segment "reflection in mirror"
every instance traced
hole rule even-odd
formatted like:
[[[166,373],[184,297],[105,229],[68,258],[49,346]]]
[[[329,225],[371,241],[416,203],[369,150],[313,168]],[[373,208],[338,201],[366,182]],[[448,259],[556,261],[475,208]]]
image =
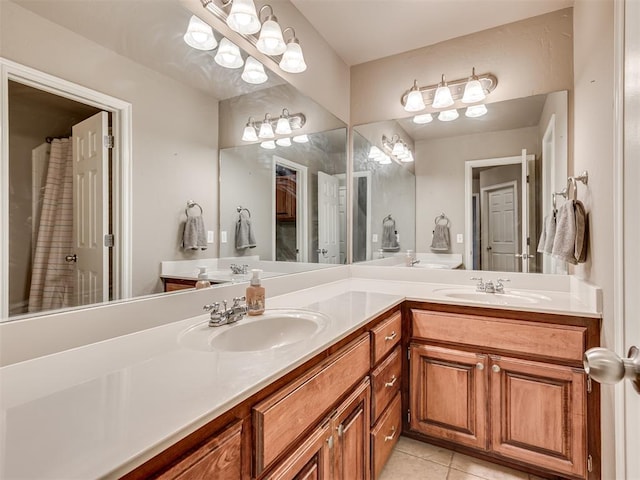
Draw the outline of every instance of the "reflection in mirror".
[[[536,251],[544,217],[551,212],[551,192],[562,190],[566,183],[567,173],[567,91],[487,104],[488,114],[477,118],[460,117],[452,122],[433,121],[425,124],[415,124],[412,118],[398,120],[398,124],[415,145],[416,204],[404,204],[405,209],[415,209],[415,256],[424,263],[441,264],[443,269],[462,264],[463,268],[502,271],[522,271],[552,273],[566,273],[566,265]],[[442,213],[447,218],[449,241],[446,251],[434,248],[438,229],[436,225]],[[366,156],[366,142],[354,138],[355,158]],[[379,123],[356,127],[356,131],[363,132],[363,128],[375,131],[390,122]],[[368,142],[374,142],[378,138],[377,134],[365,136]]]

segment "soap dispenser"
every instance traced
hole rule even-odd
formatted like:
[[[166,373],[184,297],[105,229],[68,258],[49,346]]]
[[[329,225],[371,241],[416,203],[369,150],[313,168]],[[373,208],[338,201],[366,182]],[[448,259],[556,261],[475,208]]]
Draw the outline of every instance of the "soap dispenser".
[[[261,286],[260,275],[262,271],[261,269],[251,269],[252,277],[250,281],[250,285],[246,290],[246,302],[248,310],[248,315],[260,315],[264,313],[265,307],[265,288]]]
[[[198,279],[195,285],[196,290],[197,289],[201,289],[210,287],[211,285],[210,281],[208,279],[206,271],[207,266],[199,266],[198,268],[199,270]]]

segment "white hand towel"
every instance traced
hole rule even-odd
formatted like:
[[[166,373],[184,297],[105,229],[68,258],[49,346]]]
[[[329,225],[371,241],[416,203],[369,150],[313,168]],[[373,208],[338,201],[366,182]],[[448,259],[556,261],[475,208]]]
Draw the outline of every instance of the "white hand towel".
[[[383,221],[383,225],[382,240],[381,246],[383,251],[399,251],[400,247],[397,240],[397,236],[395,224],[395,220],[391,216],[387,216]]]
[[[553,249],[553,243],[555,238],[556,230],[556,213],[554,213],[547,215],[544,220],[542,234],[541,234],[537,249],[537,252],[542,253],[551,254]]]
[[[250,218],[242,211],[239,215],[236,225],[235,234],[235,245],[237,250],[243,250],[247,248],[256,248],[256,242]]]
[[[448,225],[444,224],[436,224],[433,233],[432,242],[430,248],[435,251],[448,251],[450,248],[450,234]]]
[[[196,216],[188,216],[185,224],[183,236],[183,248],[187,250],[199,250],[197,249],[206,250],[207,248],[207,240],[204,222],[201,214]]]
[[[587,255],[587,237],[588,233],[587,216],[583,204],[579,201],[570,200],[564,203],[558,211],[556,232],[553,244],[552,254],[554,257],[574,265],[585,262]]]

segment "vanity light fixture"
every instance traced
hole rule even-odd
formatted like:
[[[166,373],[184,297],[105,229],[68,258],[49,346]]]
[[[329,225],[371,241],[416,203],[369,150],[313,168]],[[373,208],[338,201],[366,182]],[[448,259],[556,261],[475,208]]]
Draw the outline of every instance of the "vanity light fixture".
[[[217,52],[213,60],[219,65],[226,68],[234,69],[242,67],[244,63],[238,46],[226,38],[222,38]]]
[[[307,134],[303,134],[301,135],[295,136],[292,138],[293,142],[298,143],[308,143],[309,141]]]
[[[291,146],[292,145],[291,140],[289,137],[284,137],[276,140],[275,142],[278,146],[287,147]]]
[[[457,109],[449,109],[451,110],[447,110],[441,111],[438,115],[438,120],[445,122],[452,121],[458,118],[459,116]]]
[[[266,82],[268,78],[263,65],[257,60],[253,57],[249,56],[246,61],[244,69],[241,78],[246,82],[252,84],[261,84]]]
[[[253,142],[258,140],[258,136],[257,135],[253,118],[249,118],[249,120],[246,125],[243,132],[242,139],[244,141],[248,141]]]
[[[433,121],[433,117],[431,113],[421,114],[413,116],[413,122],[420,125],[429,123]]]
[[[379,159],[377,160],[379,164],[383,165],[387,165],[392,163],[392,161],[389,155],[383,153],[383,156]]]
[[[267,140],[269,141],[264,141],[260,143],[260,146],[265,149],[271,150],[276,148],[276,145],[274,141],[272,140]]]
[[[259,51],[267,55],[281,55],[285,53],[286,49],[286,45],[284,41],[282,29],[281,28],[271,6],[269,5],[265,5],[260,9],[259,16],[260,20],[264,11],[268,12],[262,22],[262,26],[256,46]]]
[[[373,145],[372,145],[369,150],[368,157],[369,159],[378,161],[380,159],[385,155],[377,146]]]
[[[290,30],[292,35],[290,39],[286,41],[286,49],[279,64],[280,68],[284,71],[290,73],[299,73],[304,72],[307,68],[304,58],[303,53],[298,40],[295,34],[295,30],[290,26],[283,31],[283,37]]]
[[[422,110],[429,106],[434,109],[446,109],[452,106],[458,100],[464,103],[474,103],[483,101],[486,96],[496,88],[498,81],[496,77],[490,73],[476,75],[475,68],[473,68],[471,77],[446,82],[443,74],[440,83],[434,85],[422,86],[418,86],[416,80],[412,87],[402,94],[400,101],[405,110],[411,112],[417,112]]]
[[[183,37],[184,41],[190,46],[195,49],[206,51],[214,50],[218,44],[217,40],[215,38],[212,27],[193,14],[189,22],[187,30]]]
[[[468,106],[465,112],[465,116],[471,118],[477,118],[482,116],[486,114],[487,112],[487,107],[483,104],[480,104],[476,105]]]
[[[275,133],[281,135],[288,135],[292,133],[292,130],[289,118],[289,111],[285,108],[282,113],[276,124]]]
[[[390,140],[386,135],[382,135],[382,145],[385,151],[385,155],[389,154],[391,158],[400,164],[414,161],[413,154],[404,141],[395,133]]]
[[[291,135],[293,131],[302,128],[306,123],[306,116],[302,113],[290,114],[287,108],[284,108],[280,116],[275,120],[270,113],[266,113],[263,121],[254,121],[254,117],[250,117],[244,128],[242,136],[242,141],[256,141],[259,139],[273,139],[278,135]],[[301,135],[292,139],[300,144],[309,141],[306,135]]]
[[[231,4],[231,8],[226,21],[227,25],[233,30],[242,34],[253,34],[260,31],[261,23],[258,17],[255,5],[253,0],[230,0],[223,4],[226,6]]]
[[[267,113],[264,120],[260,125],[258,135],[259,138],[264,139],[270,139],[275,137],[275,136],[271,122],[271,116]]]

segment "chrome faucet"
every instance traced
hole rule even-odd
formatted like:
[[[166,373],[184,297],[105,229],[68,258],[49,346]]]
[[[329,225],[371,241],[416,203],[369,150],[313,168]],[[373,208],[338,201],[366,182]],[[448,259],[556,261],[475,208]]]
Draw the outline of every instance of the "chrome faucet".
[[[410,266],[414,266],[416,264],[420,263],[420,260],[418,259],[414,260],[412,260],[410,264]]]
[[[230,267],[232,274],[247,274],[248,270],[248,265],[246,264],[243,265],[231,264]]]
[[[482,277],[471,277],[470,279],[478,282],[476,285],[476,291],[479,292],[485,292],[485,285],[483,282],[483,281]]]
[[[484,283],[482,277],[472,277],[471,280],[475,280],[479,282],[476,285],[476,291],[480,292],[491,293],[497,293],[501,294],[504,293],[504,282],[509,282],[509,279],[497,279],[495,284],[490,280]]]
[[[220,303],[216,302],[212,304],[203,305],[203,310],[210,312],[209,327],[217,327],[222,325],[235,323],[243,318],[247,314],[248,308],[246,303],[242,304],[247,299],[243,296],[233,298],[233,303],[231,307],[227,309],[227,301],[224,299],[221,310]]]
[[[504,279],[501,278],[497,279],[495,287],[495,293],[501,293],[499,294],[505,293],[503,283],[509,282],[511,280],[507,279]]]

